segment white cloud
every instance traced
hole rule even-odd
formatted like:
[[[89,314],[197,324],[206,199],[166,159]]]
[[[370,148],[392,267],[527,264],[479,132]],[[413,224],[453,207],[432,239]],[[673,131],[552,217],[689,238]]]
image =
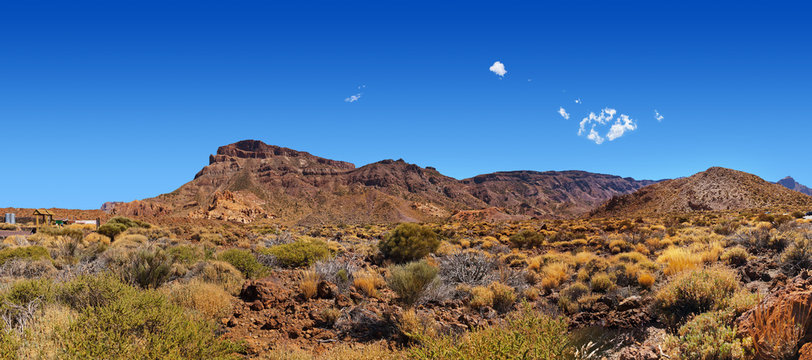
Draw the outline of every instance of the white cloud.
[[[580,98],[579,98],[575,100],[576,105],[577,104],[581,104],[582,102]]]
[[[631,118],[627,115],[621,114],[618,118],[616,122],[611,127],[609,131],[606,136],[609,141],[613,141],[613,140],[623,136],[626,131],[631,131],[636,130],[637,126]]]
[[[344,99],[345,102],[352,103],[357,101],[361,98],[362,94],[360,93],[353,95]]]
[[[608,107],[601,110],[600,115],[590,111],[587,117],[583,118],[579,125],[578,135],[582,137],[585,133],[587,138],[597,144],[601,144],[606,140],[612,141],[623,136],[627,131],[633,131],[637,129],[637,125],[634,120],[625,114],[619,114],[616,119],[617,110]],[[604,127],[611,124],[605,136],[601,136],[597,129]],[[587,128],[590,129],[587,135]]]
[[[598,133],[594,128],[594,124],[593,126],[590,130],[590,132],[587,136],[587,139],[593,141],[598,145],[604,142],[604,139]]]
[[[654,111],[655,115],[655,119],[658,121],[661,121],[665,118],[658,112],[659,111],[655,109]]]
[[[562,107],[561,106],[558,112],[563,118],[568,120],[570,118],[570,114],[566,112],[564,108]]]
[[[492,72],[496,74],[501,77],[505,77],[504,76],[507,72],[505,68],[505,65],[499,61],[497,61],[488,69]]]

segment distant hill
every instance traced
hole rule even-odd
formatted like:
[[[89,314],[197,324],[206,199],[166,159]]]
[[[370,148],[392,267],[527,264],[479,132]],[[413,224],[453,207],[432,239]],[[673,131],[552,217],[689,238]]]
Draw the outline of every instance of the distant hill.
[[[791,177],[787,176],[776,183],[782,185],[785,187],[792,190],[800,192],[807,195],[812,196],[812,189],[797,182]]]
[[[812,206],[812,197],[788,189],[780,185],[768,182],[755,175],[739,171],[718,167],[714,167],[689,177],[663,181],[643,188],[633,193],[614,197],[593,212],[592,216],[608,216],[684,212],[704,210],[736,210],[762,208],[783,208],[803,206]]]
[[[218,148],[217,153],[210,156],[208,164],[189,182],[172,192],[149,199],[127,203],[105,203],[105,210],[113,214],[148,217],[167,216],[225,220],[245,223],[266,218],[276,218],[301,224],[423,221],[443,219],[467,210],[457,218],[516,219],[535,217],[564,217],[581,215],[615,195],[629,193],[654,182],[579,171],[549,172],[517,171],[480,175],[469,179],[459,180],[443,175],[433,168],[424,168],[398,160],[384,160],[357,168],[351,163],[321,158],[308,153],[271,145],[255,140],[245,140]],[[485,214],[472,212],[486,209]]]

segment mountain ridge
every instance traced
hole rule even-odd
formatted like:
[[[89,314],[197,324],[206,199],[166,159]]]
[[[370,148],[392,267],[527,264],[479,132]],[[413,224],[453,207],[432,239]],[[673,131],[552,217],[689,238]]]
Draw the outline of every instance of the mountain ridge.
[[[581,215],[615,195],[631,192],[656,182],[576,170],[568,171],[505,171],[479,175],[460,180],[444,175],[432,167],[423,167],[400,160],[386,159],[359,167],[351,163],[323,158],[305,152],[263,143],[257,140],[244,140],[232,144],[221,146],[209,158],[209,164],[199,171],[192,180],[172,192],[147,199],[126,203],[106,203],[103,207],[113,214],[140,216],[172,216],[217,219],[244,223],[266,218],[277,218],[303,224],[335,222],[355,223],[374,222],[423,221],[447,218],[461,211],[475,211],[488,209],[489,217],[511,219],[539,217],[569,217]]]

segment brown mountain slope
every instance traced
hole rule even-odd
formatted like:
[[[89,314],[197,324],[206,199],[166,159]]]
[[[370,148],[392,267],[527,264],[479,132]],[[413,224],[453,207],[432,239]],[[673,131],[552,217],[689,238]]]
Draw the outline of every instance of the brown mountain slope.
[[[556,215],[570,216],[584,214],[616,195],[629,193],[656,182],[648,180],[638,180],[611,175],[597,174],[581,171],[544,172],[526,171],[512,171],[486,174],[462,180],[467,185],[471,193],[491,206],[506,208],[515,213],[540,217]]]
[[[652,214],[674,212],[685,212],[701,210],[735,210],[765,208],[786,208],[804,206],[812,206],[812,197],[788,189],[780,185],[768,182],[755,175],[739,171],[718,167],[713,167],[707,170],[688,177],[665,181],[645,187],[633,193],[614,197],[593,212],[592,216],[610,216]]]
[[[812,189],[797,182],[791,177],[787,176],[776,183],[779,184],[789,189],[800,192],[807,195],[812,196]]]
[[[267,218],[278,218],[288,222],[307,223],[352,223],[441,220],[463,210],[476,210],[496,207],[507,216],[491,214],[487,218],[513,219],[534,216],[565,216],[582,214],[613,195],[631,192],[652,182],[584,172],[511,172],[482,175],[461,181],[441,174],[434,168],[424,168],[398,160],[385,160],[357,168],[353,164],[317,157],[308,153],[270,145],[254,140],[247,140],[220,147],[194,179],[173,192],[149,199],[127,203],[109,203],[104,205],[111,213],[146,217],[173,216],[246,222]]]

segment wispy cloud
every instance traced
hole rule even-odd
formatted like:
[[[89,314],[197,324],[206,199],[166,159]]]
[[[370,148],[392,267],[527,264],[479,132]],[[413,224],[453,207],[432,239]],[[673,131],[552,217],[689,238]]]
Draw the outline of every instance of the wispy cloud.
[[[362,95],[361,93],[356,93],[358,94],[352,95],[344,99],[345,102],[352,103],[357,101],[360,100],[360,99]]]
[[[590,112],[588,116],[583,118],[579,125],[578,135],[582,137],[585,133],[587,139],[601,145],[605,140],[612,141],[621,137],[627,132],[633,131],[637,129],[637,124],[631,117],[625,114],[619,114],[616,119],[617,112],[615,109],[606,107],[598,114]],[[604,128],[610,126],[607,132],[603,137],[596,129]]]
[[[489,70],[494,73],[501,77],[504,77],[507,72],[505,68],[505,65],[499,61],[495,61],[492,66],[490,66]]]
[[[566,112],[566,110],[562,107],[559,108],[558,112],[563,118],[568,120],[570,118],[570,114]]]
[[[655,119],[658,121],[661,121],[665,118],[658,112],[659,111],[655,109],[654,111],[655,115]]]

